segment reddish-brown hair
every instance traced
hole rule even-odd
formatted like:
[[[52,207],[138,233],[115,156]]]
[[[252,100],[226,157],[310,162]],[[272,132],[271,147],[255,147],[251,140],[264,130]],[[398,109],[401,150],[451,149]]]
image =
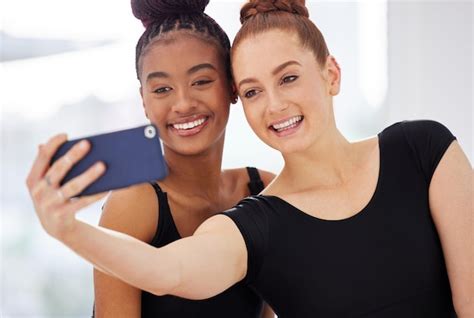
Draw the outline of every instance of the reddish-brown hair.
[[[232,47],[236,48],[240,42],[249,37],[255,36],[268,30],[277,29],[297,34],[302,46],[311,50],[321,66],[325,65],[327,57],[329,53],[325,40],[321,32],[309,18],[309,14],[304,0],[249,0],[242,8],[240,12],[240,20],[242,24],[241,28],[236,35]]]

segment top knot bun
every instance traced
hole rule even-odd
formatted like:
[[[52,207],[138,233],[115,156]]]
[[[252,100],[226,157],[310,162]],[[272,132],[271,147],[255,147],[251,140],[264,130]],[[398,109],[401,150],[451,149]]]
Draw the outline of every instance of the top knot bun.
[[[303,16],[309,18],[309,13],[305,5],[305,0],[249,0],[242,8],[240,14],[240,20],[242,24],[248,19],[258,14],[281,11]]]
[[[164,19],[169,16],[184,14],[190,14],[203,13],[210,0],[131,0],[132,11],[135,17],[142,21],[143,25],[147,27],[155,21],[159,21]]]

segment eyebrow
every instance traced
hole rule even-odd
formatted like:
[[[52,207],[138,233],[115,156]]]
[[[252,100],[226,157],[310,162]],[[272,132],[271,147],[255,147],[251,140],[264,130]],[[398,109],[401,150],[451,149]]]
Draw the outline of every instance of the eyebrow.
[[[151,80],[151,79],[158,78],[168,78],[171,76],[168,73],[160,71],[156,71],[156,72],[149,73],[146,80],[147,82]]]
[[[298,62],[293,60],[290,60],[278,66],[272,71],[272,75],[276,75],[277,74],[287,67],[291,65],[297,65],[301,66],[302,65]],[[239,82],[238,86],[239,90],[240,88],[243,84],[249,83],[253,83],[258,81],[254,78],[247,78]]]
[[[201,63],[203,64],[199,64],[192,67],[187,71],[187,74],[190,75],[199,71],[199,70],[206,69],[210,69],[216,71],[217,71],[216,67],[210,63]]]
[[[293,65],[297,65],[301,66],[301,64],[296,61],[292,60],[287,62],[286,62],[277,67],[272,71],[272,75],[275,75],[284,69],[288,66]]]
[[[186,73],[189,75],[193,74],[203,69],[210,69],[216,71],[217,71],[216,67],[210,63],[201,63],[190,68]],[[150,73],[147,76],[147,82],[152,79],[157,78],[169,78],[171,75],[167,73],[162,71],[158,71]]]

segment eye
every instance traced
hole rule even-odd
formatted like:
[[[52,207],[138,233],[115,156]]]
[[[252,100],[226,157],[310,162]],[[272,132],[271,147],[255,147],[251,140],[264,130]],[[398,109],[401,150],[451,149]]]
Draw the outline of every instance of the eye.
[[[244,93],[244,97],[248,99],[249,99],[257,95],[258,91],[257,93],[257,90],[253,89],[251,89],[249,90]]]
[[[293,82],[299,77],[295,75],[291,75],[283,77],[280,83],[280,84],[284,84]]]
[[[160,87],[155,90],[153,92],[157,94],[163,94],[168,92],[172,90],[172,88],[168,87]]]
[[[194,82],[193,81],[192,86],[202,86],[213,82],[213,80],[199,80]]]

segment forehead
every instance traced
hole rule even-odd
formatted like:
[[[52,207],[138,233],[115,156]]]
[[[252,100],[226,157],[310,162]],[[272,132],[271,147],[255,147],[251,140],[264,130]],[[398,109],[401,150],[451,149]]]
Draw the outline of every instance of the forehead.
[[[297,35],[284,30],[270,30],[242,40],[234,50],[232,56],[232,66],[236,79],[243,77],[252,76],[259,74],[268,73],[279,65],[290,60],[294,60],[298,61],[305,58],[308,54],[312,55],[310,50],[303,48]]]
[[[210,42],[195,36],[184,34],[163,37],[151,43],[150,43],[141,58],[141,63],[142,73],[147,73],[151,71],[163,71],[171,73],[184,69],[186,70],[195,65],[203,63],[208,63],[213,64],[216,68],[220,68],[224,67],[222,58],[217,47]]]

